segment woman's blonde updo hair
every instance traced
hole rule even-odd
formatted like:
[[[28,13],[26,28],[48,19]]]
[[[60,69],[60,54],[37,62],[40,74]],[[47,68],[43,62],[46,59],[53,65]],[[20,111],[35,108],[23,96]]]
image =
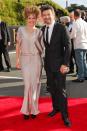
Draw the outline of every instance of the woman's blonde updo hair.
[[[30,14],[34,14],[36,17],[37,19],[40,13],[40,9],[36,6],[27,6],[26,8],[25,6],[24,13],[25,19],[27,19],[28,18]]]

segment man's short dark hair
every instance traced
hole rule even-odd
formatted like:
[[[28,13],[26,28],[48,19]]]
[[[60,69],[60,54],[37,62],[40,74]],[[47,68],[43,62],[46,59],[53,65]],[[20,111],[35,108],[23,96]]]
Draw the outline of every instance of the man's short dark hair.
[[[81,17],[81,13],[80,9],[76,9],[74,12],[74,15],[77,17]]]
[[[42,5],[41,8],[41,13],[43,13],[43,11],[50,10],[53,12],[54,12],[54,8],[52,6],[48,5]]]

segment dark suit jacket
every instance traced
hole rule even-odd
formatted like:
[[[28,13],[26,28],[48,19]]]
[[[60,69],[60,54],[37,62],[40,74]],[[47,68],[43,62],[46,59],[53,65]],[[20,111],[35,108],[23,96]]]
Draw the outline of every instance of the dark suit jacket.
[[[7,26],[5,22],[1,22],[1,33],[2,39],[0,44],[5,45],[9,44],[7,43],[11,41],[10,40],[9,32]]]
[[[51,38],[50,43],[51,44],[46,43],[45,39],[43,38],[44,39],[45,49],[45,58],[44,62],[45,70],[49,70],[49,69],[53,72],[55,72],[59,70],[61,65],[64,64],[62,65],[67,65],[67,66],[69,65],[69,61],[71,49],[70,50],[71,43],[69,35],[65,27],[62,25],[56,22],[55,22]],[[42,28],[43,34],[44,37],[45,26]]]

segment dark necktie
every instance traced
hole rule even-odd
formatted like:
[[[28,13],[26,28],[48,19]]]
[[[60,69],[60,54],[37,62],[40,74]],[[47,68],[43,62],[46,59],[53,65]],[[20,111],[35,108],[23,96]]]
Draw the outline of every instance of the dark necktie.
[[[48,37],[49,39],[49,30],[48,32],[49,28],[48,26],[46,29],[46,41],[47,45],[49,42]]]

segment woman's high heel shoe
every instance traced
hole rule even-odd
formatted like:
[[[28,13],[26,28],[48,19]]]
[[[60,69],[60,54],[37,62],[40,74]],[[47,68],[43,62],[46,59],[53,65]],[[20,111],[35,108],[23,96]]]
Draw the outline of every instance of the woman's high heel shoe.
[[[24,119],[27,120],[29,119],[29,115],[24,115]]]
[[[31,118],[34,119],[36,118],[36,115],[32,114],[31,113]]]

